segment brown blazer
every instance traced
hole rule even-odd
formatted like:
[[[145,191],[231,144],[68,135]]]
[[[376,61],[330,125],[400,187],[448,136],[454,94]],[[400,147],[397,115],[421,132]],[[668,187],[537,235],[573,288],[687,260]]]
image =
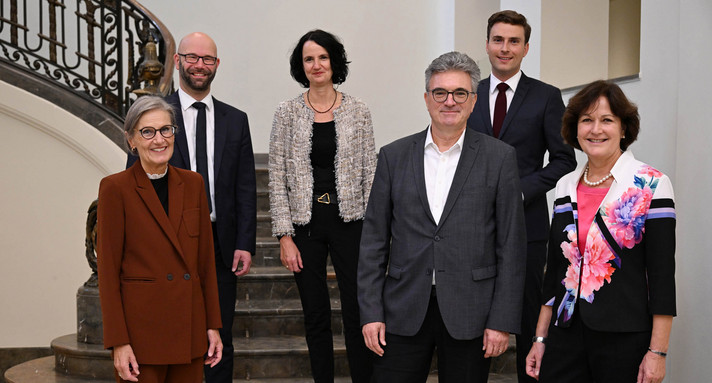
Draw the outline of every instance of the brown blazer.
[[[130,343],[139,364],[170,364],[189,363],[192,359],[203,356],[207,349],[207,328],[221,328],[211,222],[202,179],[200,174],[168,166],[169,214],[166,214],[150,181],[138,161],[126,170],[103,179],[100,184],[98,206],[98,263],[99,285],[104,331],[104,347],[109,348]]]

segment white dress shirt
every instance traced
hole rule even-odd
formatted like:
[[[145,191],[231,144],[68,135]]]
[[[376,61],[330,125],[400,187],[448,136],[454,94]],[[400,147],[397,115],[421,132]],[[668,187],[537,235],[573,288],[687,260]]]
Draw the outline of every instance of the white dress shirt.
[[[507,112],[510,106],[517,87],[522,75],[522,71],[520,70],[512,77],[505,81],[500,80],[493,74],[490,75],[489,103],[491,124],[493,124],[495,103],[499,91],[496,86],[502,82],[505,82],[509,87],[506,92],[507,108]]]
[[[215,182],[214,169],[214,153],[215,131],[214,105],[212,96],[209,93],[204,99],[199,101],[206,105],[206,144],[210,193],[210,199],[212,203],[211,221],[216,222],[215,194],[214,189]],[[196,158],[196,129],[197,109],[192,106],[197,101],[181,89],[178,90],[181,105],[185,131],[190,159],[190,170],[197,171]]]
[[[463,132],[456,143],[445,152],[441,152],[432,139],[431,127],[429,127],[426,137],[424,152],[424,175],[426,187],[426,193],[431,213],[436,223],[439,223],[449,192],[462,151],[466,128]],[[433,270],[432,284],[435,285],[435,270]]]
[[[438,224],[444,208],[460,157],[464,140],[464,130],[456,143],[445,152],[440,152],[439,147],[433,142],[431,129],[429,126],[426,138],[424,152],[424,173],[428,202],[433,217]]]

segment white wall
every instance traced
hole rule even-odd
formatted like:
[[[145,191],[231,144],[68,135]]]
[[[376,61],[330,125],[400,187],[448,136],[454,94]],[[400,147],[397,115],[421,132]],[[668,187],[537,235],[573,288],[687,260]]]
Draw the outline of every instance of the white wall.
[[[181,3],[178,7],[174,2],[162,0],[141,0],[143,4],[165,23],[178,42],[182,36],[194,31],[204,31],[216,40],[221,63],[212,90],[215,97],[231,104],[248,113],[255,152],[267,153],[274,110],[279,102],[296,96],[304,90],[289,75],[289,56],[299,38],[310,29],[320,28],[338,35],[344,44],[351,64],[349,77],[338,89],[363,99],[369,106],[373,116],[377,146],[381,146],[408,133],[424,129],[429,121],[423,100],[424,86],[424,70],[433,58],[454,48],[454,0],[436,0],[387,1],[369,0],[336,2],[328,0],[294,1],[276,0],[246,1],[208,0]],[[202,18],[195,15],[211,15]]]
[[[712,84],[712,74],[709,69],[712,53],[708,48],[712,29],[712,2],[705,0],[680,1],[679,12],[675,12],[675,7],[643,0],[643,38],[651,29],[668,30],[679,24],[679,33],[673,34],[675,41],[666,40],[648,49],[657,51],[656,57],[662,60],[659,71],[652,74],[651,82],[664,78],[676,81],[678,85],[677,95],[653,95],[659,92],[655,85],[651,83],[649,99],[654,99],[659,107],[673,109],[677,107],[675,114],[675,124],[658,127],[672,133],[674,141],[668,141],[665,146],[676,152],[675,188],[678,223],[677,259],[678,317],[673,325],[671,382],[710,382],[710,346],[712,342],[712,328],[709,324],[712,317],[709,293],[712,289],[712,258],[709,253],[712,248],[708,225],[712,209],[707,201],[712,193],[712,178],[709,173],[712,168],[712,157],[709,153],[712,131],[708,125],[712,95],[707,88]],[[662,64],[671,65],[663,70]],[[676,53],[678,58],[670,57]],[[657,15],[653,20],[652,13]]]
[[[524,15],[532,28],[531,36],[529,41],[530,45],[528,53],[522,63],[522,71],[531,77],[540,78],[541,66],[542,40],[542,0],[501,0],[501,10],[514,10]],[[489,15],[483,17],[489,18]]]
[[[0,302],[0,347],[47,347],[53,338],[76,331],[76,291],[88,279],[90,272],[84,254],[84,236],[87,207],[97,197],[98,183],[101,178],[122,168],[126,156],[115,144],[94,128],[47,101],[0,81],[0,161],[0,177],[3,186],[0,201]]]
[[[542,5],[542,15],[541,80],[556,86],[562,89],[580,85],[599,79],[608,77],[609,5],[608,0],[585,1],[585,2],[565,0],[543,0]]]
[[[455,0],[455,40],[454,49],[467,54],[474,59],[480,68],[482,77],[488,76],[491,71],[491,67],[485,50],[487,23],[489,16],[500,9],[499,0],[481,0],[477,1],[467,0]]]

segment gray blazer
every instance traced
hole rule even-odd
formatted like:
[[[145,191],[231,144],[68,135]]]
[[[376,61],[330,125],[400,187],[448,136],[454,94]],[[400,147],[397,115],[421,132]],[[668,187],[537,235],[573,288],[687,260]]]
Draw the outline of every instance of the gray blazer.
[[[275,112],[270,140],[269,159],[269,176],[270,206],[273,236],[294,235],[294,225],[303,225],[309,223],[311,219],[313,196],[313,170],[311,164],[312,135],[314,118],[314,112],[305,105],[301,94],[295,98],[281,103]],[[336,188],[340,216],[346,222],[362,219],[365,212],[376,163],[376,155],[371,114],[364,102],[343,92],[342,104],[333,111],[336,132],[337,150],[335,160]]]
[[[500,141],[471,130],[466,131],[462,152],[439,224],[435,222],[429,209],[424,178],[424,148],[427,130],[394,142],[381,149],[363,227],[358,272],[358,298],[360,307],[361,323],[385,322],[388,333],[406,336],[415,335],[422,325],[430,299],[433,270],[436,270],[437,298],[443,320],[450,334],[457,339],[473,339],[482,335],[485,328],[515,333],[519,332],[523,293],[526,246],[524,220],[515,150]]]

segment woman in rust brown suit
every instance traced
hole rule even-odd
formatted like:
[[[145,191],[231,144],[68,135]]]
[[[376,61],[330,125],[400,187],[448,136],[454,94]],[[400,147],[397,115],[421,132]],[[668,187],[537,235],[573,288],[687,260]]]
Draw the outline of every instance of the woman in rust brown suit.
[[[150,382],[202,382],[203,364],[215,365],[221,360],[222,345],[217,329],[221,327],[214,259],[212,232],[206,195],[201,175],[193,172],[176,168],[167,164],[173,153],[175,128],[172,107],[159,97],[145,96],[138,99],[128,111],[125,122],[125,133],[132,152],[140,158],[131,168],[102,179],[99,190],[98,215],[98,267],[105,347],[112,350],[117,382],[131,381]]]

